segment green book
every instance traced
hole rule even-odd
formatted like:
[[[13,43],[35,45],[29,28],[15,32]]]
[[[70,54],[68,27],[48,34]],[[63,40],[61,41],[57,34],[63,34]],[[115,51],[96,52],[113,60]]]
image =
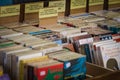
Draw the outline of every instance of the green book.
[[[14,45],[16,43],[9,41],[11,42],[8,42],[0,43],[0,48],[8,47]]]

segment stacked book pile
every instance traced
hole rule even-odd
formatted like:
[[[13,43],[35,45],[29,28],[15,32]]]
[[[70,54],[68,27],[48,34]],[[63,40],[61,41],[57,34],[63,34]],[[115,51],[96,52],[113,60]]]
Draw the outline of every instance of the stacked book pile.
[[[31,34],[33,33],[34,35],[35,32],[38,33],[36,32],[40,33],[38,32],[43,30],[45,29],[38,28],[34,26],[26,26],[22,27],[14,28],[15,31],[24,33],[29,34],[33,35]]]
[[[104,29],[112,31],[114,33],[120,33],[120,26],[119,22],[118,22],[114,20],[106,20],[102,21],[96,22],[99,26],[100,27]]]
[[[2,38],[6,38],[19,35],[23,34],[24,33],[17,32],[10,29],[2,29],[0,32],[0,37]]]

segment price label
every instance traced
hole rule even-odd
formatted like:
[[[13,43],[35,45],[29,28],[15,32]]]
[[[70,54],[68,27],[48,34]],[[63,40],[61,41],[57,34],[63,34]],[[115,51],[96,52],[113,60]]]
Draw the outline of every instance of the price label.
[[[65,10],[65,2],[67,1],[63,0],[59,0],[61,1],[50,1],[49,3],[49,7],[58,7],[58,12],[64,12]]]
[[[44,8],[39,10],[39,18],[46,18],[51,17],[58,16],[58,7],[54,7],[50,8]]]
[[[43,8],[43,2],[37,2],[35,3],[31,3],[25,4],[25,13],[30,13],[39,12],[39,9]]]
[[[75,9],[82,8],[86,7],[86,0],[71,0],[71,9]]]
[[[4,6],[0,7],[0,17],[5,17],[18,15],[20,14],[20,5],[13,5],[9,6]]]

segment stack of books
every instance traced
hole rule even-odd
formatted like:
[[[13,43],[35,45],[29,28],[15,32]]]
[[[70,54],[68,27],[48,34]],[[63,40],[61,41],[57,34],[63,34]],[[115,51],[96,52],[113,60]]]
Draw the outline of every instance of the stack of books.
[[[14,28],[15,31],[24,33],[29,34],[36,32],[38,32],[42,30],[43,30],[45,29],[38,28],[34,26],[26,26],[22,27]]]
[[[19,35],[22,35],[24,33],[17,32],[10,29],[4,29],[0,31],[0,37],[2,38],[6,38]]]

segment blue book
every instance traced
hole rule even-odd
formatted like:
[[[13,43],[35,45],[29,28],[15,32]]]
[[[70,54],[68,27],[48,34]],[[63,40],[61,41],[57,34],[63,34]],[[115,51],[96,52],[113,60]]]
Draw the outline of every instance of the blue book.
[[[31,32],[28,34],[33,35],[37,35],[47,33],[53,32],[50,30],[42,30],[40,31],[35,32]]]
[[[0,6],[10,5],[14,3],[13,2],[12,0],[0,0]]]
[[[89,44],[85,44],[84,47],[85,52],[86,56],[87,63],[88,62],[92,63],[90,52]]]

